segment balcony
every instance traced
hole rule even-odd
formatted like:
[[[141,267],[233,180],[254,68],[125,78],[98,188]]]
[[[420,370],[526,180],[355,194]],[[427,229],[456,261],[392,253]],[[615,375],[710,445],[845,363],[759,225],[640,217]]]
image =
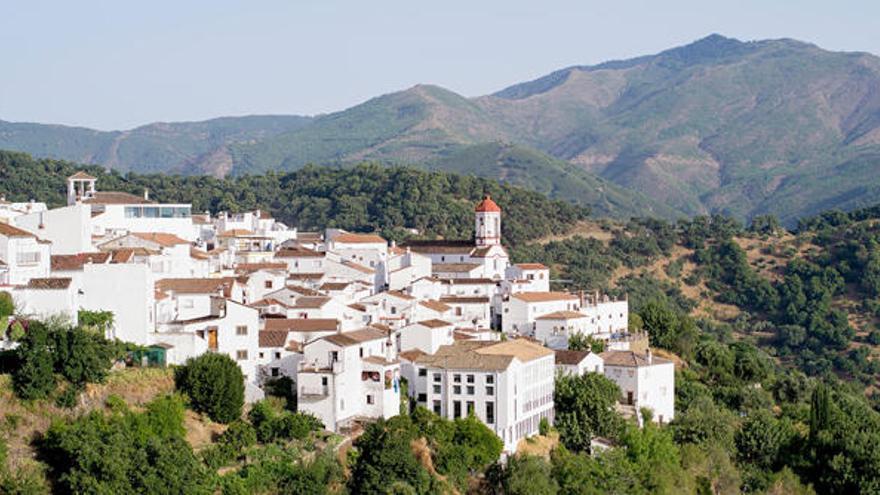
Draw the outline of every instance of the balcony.
[[[304,399],[317,399],[324,398],[329,396],[329,386],[325,385],[319,386],[313,386],[301,385],[298,390],[298,397]]]

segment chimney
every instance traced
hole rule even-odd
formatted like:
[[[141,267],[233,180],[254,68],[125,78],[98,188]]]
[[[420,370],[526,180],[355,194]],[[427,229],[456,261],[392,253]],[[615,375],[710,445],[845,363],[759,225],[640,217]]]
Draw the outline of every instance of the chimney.
[[[146,189],[145,187],[143,196],[145,201],[149,201],[149,191],[147,187]]]

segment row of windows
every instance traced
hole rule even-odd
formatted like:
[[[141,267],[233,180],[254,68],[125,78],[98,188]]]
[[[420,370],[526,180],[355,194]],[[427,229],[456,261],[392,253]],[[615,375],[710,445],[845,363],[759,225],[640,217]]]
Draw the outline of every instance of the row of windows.
[[[484,375],[486,384],[494,384],[494,375],[490,374]],[[475,383],[475,374],[467,374],[465,377],[467,383],[471,384]],[[438,383],[442,381],[442,373],[433,373],[433,382]],[[453,383],[461,383],[462,377],[461,373],[455,373],[453,376]],[[417,375],[423,377],[427,375],[427,368],[420,368]]]
[[[191,207],[149,206],[125,206],[124,213],[125,218],[191,218]]]

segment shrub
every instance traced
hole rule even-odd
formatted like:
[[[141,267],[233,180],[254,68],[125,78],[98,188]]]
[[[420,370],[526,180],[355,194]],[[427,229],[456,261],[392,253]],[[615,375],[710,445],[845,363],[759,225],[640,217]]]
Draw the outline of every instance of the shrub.
[[[193,409],[209,416],[212,420],[222,423],[227,423],[240,417],[244,401],[244,377],[238,365],[229,357],[223,354],[207,353],[198,357],[187,360],[186,364],[176,370],[175,375],[175,384],[178,389],[189,396]]]
[[[539,423],[539,434],[543,436],[547,436],[550,432],[550,426],[549,421],[545,418],[541,418],[540,422]]]
[[[303,439],[307,438],[310,433],[322,429],[323,425],[320,420],[310,414],[300,413],[292,413],[288,411],[277,411],[268,401],[264,400],[254,404],[248,416],[251,423],[260,442],[267,443],[278,440]]]
[[[47,397],[55,389],[55,379],[53,373],[53,360],[48,347],[49,334],[45,326],[34,321],[29,327],[27,334],[17,350],[19,365],[13,374],[13,386],[16,394],[21,398],[27,400],[42,399]]]
[[[87,383],[102,383],[111,368],[114,359],[118,357],[115,344],[107,340],[103,336],[83,328],[72,328],[74,329],[53,331],[50,335],[50,345],[54,352],[56,371],[62,375],[73,384],[81,386]]]

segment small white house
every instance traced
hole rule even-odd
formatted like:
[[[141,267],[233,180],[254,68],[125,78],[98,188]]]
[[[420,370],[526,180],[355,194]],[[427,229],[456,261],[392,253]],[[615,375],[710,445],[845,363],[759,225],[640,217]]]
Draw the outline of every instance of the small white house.
[[[644,354],[631,351],[607,351],[600,354],[604,364],[604,374],[619,386],[622,394],[621,403],[633,407],[637,412],[642,408],[647,408],[653,411],[653,420],[660,423],[667,423],[674,419],[675,374],[673,361],[652,356],[651,350],[647,350]]]
[[[566,375],[582,375],[589,372],[604,374],[604,362],[598,354],[588,351],[568,350],[555,350],[555,360],[557,372]]]

